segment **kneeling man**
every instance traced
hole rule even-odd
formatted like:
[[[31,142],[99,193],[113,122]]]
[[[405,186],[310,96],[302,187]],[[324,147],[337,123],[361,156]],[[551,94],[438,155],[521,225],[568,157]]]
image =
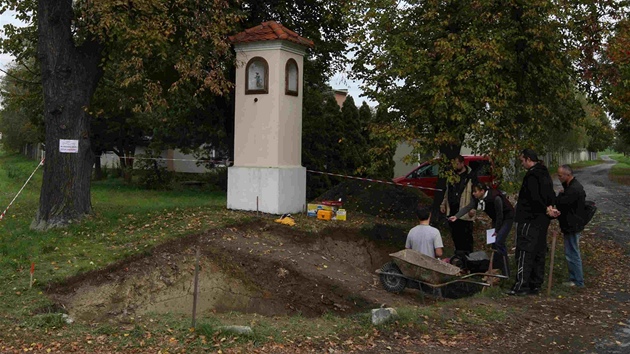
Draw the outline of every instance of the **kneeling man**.
[[[416,213],[419,219],[419,225],[416,226],[409,231],[406,241],[406,248],[414,250],[434,258],[438,258],[442,256],[443,252],[443,244],[440,232],[438,229],[429,225],[431,214],[430,209],[425,207],[416,209]]]

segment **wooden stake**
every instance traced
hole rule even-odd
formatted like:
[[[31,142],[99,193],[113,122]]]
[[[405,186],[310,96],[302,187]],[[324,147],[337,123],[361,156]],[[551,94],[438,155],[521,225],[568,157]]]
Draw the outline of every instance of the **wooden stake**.
[[[557,236],[557,231],[553,229],[552,234],[552,239],[551,254],[550,259],[549,276],[548,280],[547,297],[551,296],[551,291],[553,275],[554,264],[555,252]]]
[[[35,266],[34,262],[32,262],[30,270],[30,278],[29,289],[32,288],[33,282],[34,270]]]
[[[201,247],[197,246],[196,255],[195,269],[194,278],[194,288],[193,299],[192,320],[192,328],[195,328],[196,324],[196,311],[198,295],[198,280],[199,266],[200,252],[200,248]]]
[[[491,253],[489,264],[489,267],[487,271],[488,274],[493,274],[493,260],[495,252],[494,248]],[[492,287],[493,285],[492,280],[497,279],[487,276],[485,277],[487,282]],[[485,291],[486,287],[484,287],[483,286],[482,291]]]

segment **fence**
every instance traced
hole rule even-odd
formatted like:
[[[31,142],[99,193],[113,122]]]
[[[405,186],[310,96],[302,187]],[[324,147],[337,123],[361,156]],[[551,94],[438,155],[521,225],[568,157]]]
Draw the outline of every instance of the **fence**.
[[[557,166],[565,164],[571,164],[582,161],[593,160],[597,158],[597,152],[590,152],[584,149],[573,152],[568,151],[554,152],[550,152],[543,156],[542,158],[546,166]]]

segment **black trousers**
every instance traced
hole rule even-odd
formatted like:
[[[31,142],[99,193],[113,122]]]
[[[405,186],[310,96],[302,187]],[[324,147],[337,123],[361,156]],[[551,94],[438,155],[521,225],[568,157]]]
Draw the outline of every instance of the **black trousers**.
[[[547,232],[550,222],[549,218],[544,214],[531,221],[516,224],[517,237],[516,238],[516,280],[513,289],[515,291],[519,291],[526,288],[533,289],[538,289],[542,286],[544,279],[545,260],[547,248]]]
[[[456,220],[456,221],[449,223],[451,230],[451,235],[454,243],[455,251],[460,251],[473,252],[473,222],[459,219]]]

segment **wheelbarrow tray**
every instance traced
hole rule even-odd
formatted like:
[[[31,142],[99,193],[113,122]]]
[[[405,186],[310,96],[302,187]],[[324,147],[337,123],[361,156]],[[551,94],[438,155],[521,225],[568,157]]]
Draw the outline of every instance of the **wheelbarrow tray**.
[[[382,268],[375,272],[380,275],[381,282],[386,290],[394,292],[402,291],[408,282],[424,284],[433,288],[439,288],[451,284],[459,282],[471,283],[489,287],[489,283],[472,280],[469,278],[479,276],[503,278],[508,278],[504,276],[487,273],[476,273],[463,275],[459,267],[441,261],[416,251],[409,249],[405,249],[394,253],[390,254],[393,263],[392,268],[387,264]]]
[[[461,270],[460,268],[411,249],[405,249],[389,255],[406,278],[416,280],[428,284],[436,284],[451,280],[451,278],[460,275]]]
[[[460,275],[461,270],[460,268],[411,249],[405,249],[389,255],[394,259],[394,261],[399,267],[403,273],[403,274],[410,275],[420,270],[424,270],[433,271],[444,275],[453,276]]]

